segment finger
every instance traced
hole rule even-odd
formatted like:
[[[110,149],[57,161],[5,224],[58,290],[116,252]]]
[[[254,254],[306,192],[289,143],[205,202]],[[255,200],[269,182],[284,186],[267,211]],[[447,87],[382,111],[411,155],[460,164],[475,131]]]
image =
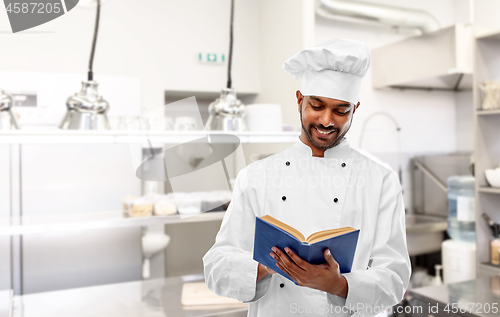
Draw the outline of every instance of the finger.
[[[278,256],[277,261],[281,265],[291,271],[293,271],[297,273],[303,270],[297,266],[294,262],[290,260],[286,254],[282,252],[279,248],[274,247],[273,250]]]
[[[278,250],[274,251],[279,255],[279,258],[277,262],[277,266],[288,275],[295,281],[300,285],[301,285],[302,275],[305,271],[301,268],[297,266],[294,262],[288,259],[287,255],[283,253],[280,249],[276,248]]]
[[[338,264],[334,258],[331,254],[330,250],[328,249],[327,248],[324,252],[324,257],[330,267],[334,268],[338,268]]]
[[[285,251],[288,256],[293,260],[298,267],[304,270],[307,270],[310,264],[302,259],[294,253],[291,249],[287,248],[285,248]]]
[[[276,247],[273,247],[273,250],[275,254],[277,254],[279,259],[277,259],[277,260],[282,263],[279,263],[289,268],[291,268],[296,265],[294,262],[289,259],[289,258],[283,251]]]
[[[296,274],[296,273],[292,271],[288,268],[282,265],[278,262],[276,264],[278,268],[284,272],[289,276],[296,282],[300,285],[301,285],[300,278],[300,276]]]
[[[272,256],[275,261],[276,259],[276,263],[282,262],[282,265],[284,265],[284,264],[280,256],[277,252],[272,251],[270,254],[271,258]]]

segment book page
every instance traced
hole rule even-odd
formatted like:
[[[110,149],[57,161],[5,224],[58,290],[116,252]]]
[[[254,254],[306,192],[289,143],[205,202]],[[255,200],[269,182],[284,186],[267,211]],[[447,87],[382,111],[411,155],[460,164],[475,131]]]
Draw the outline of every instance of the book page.
[[[299,231],[288,225],[278,220],[271,216],[267,215],[259,218],[285,231],[297,238],[297,239],[302,242],[306,242],[304,237]]]
[[[332,229],[317,232],[310,235],[306,240],[306,242],[310,243],[310,244],[324,240],[347,233],[354,231],[356,231],[356,229],[349,227],[342,227],[344,228]]]

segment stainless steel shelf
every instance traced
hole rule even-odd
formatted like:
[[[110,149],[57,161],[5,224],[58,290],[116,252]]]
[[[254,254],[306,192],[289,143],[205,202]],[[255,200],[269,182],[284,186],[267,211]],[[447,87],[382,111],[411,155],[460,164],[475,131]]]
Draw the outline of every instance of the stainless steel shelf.
[[[490,263],[489,263],[481,262],[483,263],[479,263],[479,268],[476,268],[485,274],[485,276],[492,275],[500,275],[500,266],[494,265]]]
[[[495,29],[496,30],[485,29],[487,30],[478,29],[477,33],[475,35],[476,39],[481,40],[487,40],[500,41],[500,33],[499,31]]]
[[[178,214],[165,216],[139,217],[135,218],[125,217],[122,211],[105,211],[103,212],[82,213],[74,214],[63,214],[36,216],[16,218],[0,218],[0,236],[58,232],[108,228],[127,227],[160,224],[166,224],[222,220],[226,212],[208,212],[199,214],[182,216]]]
[[[483,193],[487,193],[500,194],[500,188],[490,187],[479,187],[478,190],[478,192]]]
[[[489,115],[496,115],[500,114],[500,109],[497,109],[493,110],[476,110],[476,114],[480,116]]]
[[[181,132],[175,131],[81,131],[55,130],[42,130],[38,131],[24,130],[18,130],[16,131],[0,131],[0,144],[96,144],[100,144],[119,143],[123,144],[132,143],[142,143],[147,144],[148,139],[153,143],[169,143],[173,144],[189,142],[207,135],[207,131],[185,131]],[[238,137],[241,143],[294,143],[297,139],[300,133],[295,131],[289,132],[231,132],[211,131],[210,134],[230,134]]]

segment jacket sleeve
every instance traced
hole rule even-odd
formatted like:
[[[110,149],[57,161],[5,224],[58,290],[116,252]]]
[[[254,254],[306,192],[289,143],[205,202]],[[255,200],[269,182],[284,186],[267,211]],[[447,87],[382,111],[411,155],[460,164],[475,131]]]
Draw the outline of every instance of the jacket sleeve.
[[[260,186],[254,182],[262,182],[266,180],[255,173],[249,173],[249,167],[245,167],[238,175],[233,192],[232,200],[227,210],[213,246],[203,257],[205,282],[208,288],[218,295],[237,299],[243,302],[251,302],[259,300],[267,293],[270,282],[269,276],[256,283],[258,264],[253,258],[253,253],[255,222],[255,217],[260,207],[258,201],[264,201],[264,197],[256,198],[264,193],[257,192]]]
[[[356,270],[344,275],[348,283],[348,294],[344,304],[350,310],[358,312],[358,315],[365,315],[375,311],[379,312],[383,309],[388,309],[401,301],[408,286],[411,272],[411,266],[406,243],[405,216],[404,206],[401,187],[395,174],[391,172],[384,177],[379,205],[379,211],[371,258],[373,259],[371,267],[366,270]]]

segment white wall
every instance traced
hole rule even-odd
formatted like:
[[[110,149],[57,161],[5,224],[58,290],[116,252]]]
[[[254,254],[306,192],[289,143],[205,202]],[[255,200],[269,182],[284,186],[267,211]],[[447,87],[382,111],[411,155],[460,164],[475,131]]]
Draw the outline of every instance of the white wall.
[[[474,112],[472,102],[473,98],[472,95],[472,91],[464,91],[458,93],[455,95],[456,109],[456,124],[455,128],[456,144],[456,151],[467,152],[474,152],[474,119]]]
[[[271,1],[259,0],[259,7],[260,23],[259,27],[260,55],[260,81],[261,87],[260,92],[254,103],[273,103],[282,105],[283,122],[299,128],[299,117],[296,104],[295,91],[300,89],[300,82],[293,79],[282,67],[284,61],[305,47],[312,44],[314,16],[314,12],[311,11],[313,1],[307,0],[275,0]]]
[[[485,27],[496,29],[500,29],[500,21],[498,13],[500,12],[500,1],[494,0],[474,0],[474,24]]]

